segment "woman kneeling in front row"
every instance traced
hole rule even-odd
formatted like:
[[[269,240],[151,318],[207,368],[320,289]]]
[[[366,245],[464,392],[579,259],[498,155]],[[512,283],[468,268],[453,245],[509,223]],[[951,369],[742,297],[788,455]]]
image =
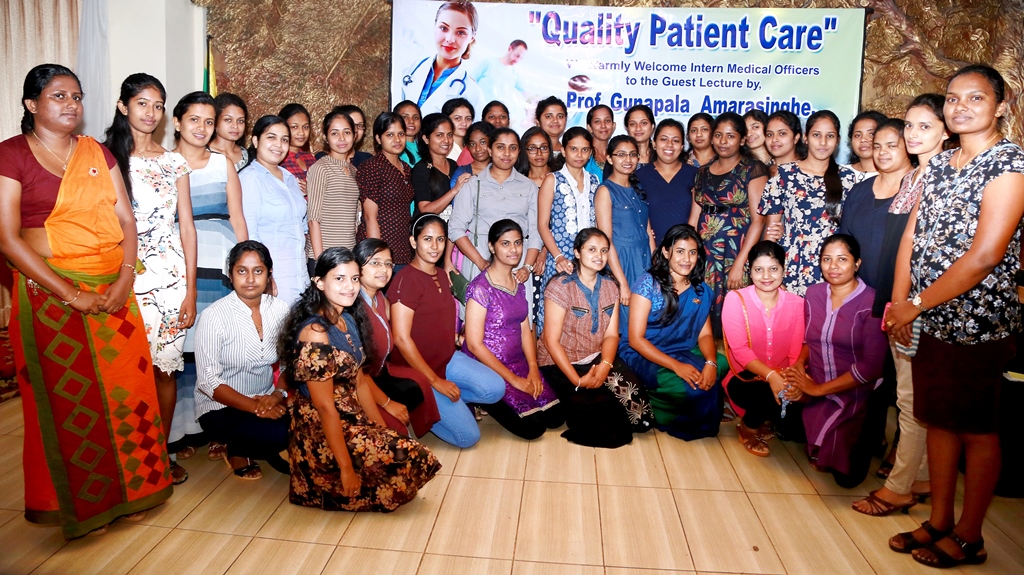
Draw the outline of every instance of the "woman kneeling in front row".
[[[291,417],[289,456],[291,467],[290,500],[293,504],[330,510],[365,511],[392,511],[413,499],[417,491],[437,473],[441,465],[431,452],[415,440],[404,438],[385,425],[371,391],[369,379],[361,370],[365,355],[362,341],[369,341],[369,321],[365,307],[356,303],[360,293],[359,266],[348,248],[334,247],[324,251],[316,261],[314,278],[290,313],[279,343],[283,364],[287,367],[294,395],[289,405]]]
[[[229,253],[228,262],[234,292],[214,302],[202,314],[196,328],[196,344],[197,381],[195,395],[198,422],[211,441],[227,444],[227,463],[239,479],[254,480],[262,478],[261,468],[252,460],[263,459],[280,472],[288,473],[288,465],[280,455],[288,445],[288,421],[285,405],[286,391],[274,387],[273,364],[278,360],[277,345],[279,331],[288,313],[288,305],[265,292],[272,276],[273,263],[268,249],[260,242],[249,240],[235,245]]]
[[[645,432],[651,428],[653,416],[646,390],[632,370],[616,357],[620,338],[618,328],[619,287],[607,269],[610,246],[608,235],[596,228],[585,228],[577,234],[574,243],[574,273],[555,275],[547,284],[545,291],[545,328],[541,335],[538,356],[541,372],[557,394],[565,407],[568,429],[561,435],[570,442],[593,447],[615,448],[631,443],[634,432]]]
[[[716,348],[709,319],[713,293],[703,282],[705,255],[700,237],[692,226],[680,223],[669,229],[652,258],[652,267],[631,286],[628,344],[620,343],[620,356],[637,374],[647,387],[658,428],[686,441],[718,435],[722,412],[721,389],[717,382]],[[699,354],[693,352],[699,346]]]

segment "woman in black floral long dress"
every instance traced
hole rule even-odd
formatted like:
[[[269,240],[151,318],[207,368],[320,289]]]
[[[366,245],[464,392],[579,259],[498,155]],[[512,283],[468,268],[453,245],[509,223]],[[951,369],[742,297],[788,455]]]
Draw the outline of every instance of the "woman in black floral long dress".
[[[364,356],[362,341],[368,338],[365,308],[353,305],[359,296],[359,268],[350,249],[337,247],[325,250],[317,260],[313,281],[293,308],[281,337],[279,356],[289,368],[289,383],[293,391],[288,405],[291,416],[289,455],[291,474],[289,499],[293,504],[330,510],[363,511],[392,511],[413,499],[419,489],[437,473],[441,465],[431,452],[415,440],[404,438],[385,426],[366,376],[360,372]]]

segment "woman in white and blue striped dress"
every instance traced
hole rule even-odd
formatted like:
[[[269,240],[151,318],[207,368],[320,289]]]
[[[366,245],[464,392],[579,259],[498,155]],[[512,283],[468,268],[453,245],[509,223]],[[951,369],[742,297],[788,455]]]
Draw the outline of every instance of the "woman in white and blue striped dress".
[[[241,188],[235,168],[223,154],[210,151],[207,146],[214,134],[216,117],[213,98],[205,92],[193,92],[183,97],[173,110],[177,152],[183,155],[192,170],[189,175],[193,215],[197,234],[198,255],[197,268],[197,314],[201,315],[210,304],[231,293],[232,287],[226,264],[228,253],[235,244],[248,238],[241,202]],[[196,447],[205,443],[195,416],[194,392],[196,383],[194,329],[188,331],[185,343],[185,370],[178,376],[176,410],[169,439],[171,451],[177,452],[180,459],[192,456]],[[210,457],[219,459],[223,451],[211,443]]]

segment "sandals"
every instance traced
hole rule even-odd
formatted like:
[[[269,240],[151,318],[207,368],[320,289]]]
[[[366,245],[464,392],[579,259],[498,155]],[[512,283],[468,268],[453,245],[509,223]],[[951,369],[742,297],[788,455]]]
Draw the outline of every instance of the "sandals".
[[[186,460],[194,456],[196,452],[196,448],[192,446],[188,446],[176,453],[177,460]]]
[[[741,420],[737,425],[738,435],[738,439],[741,445],[750,453],[756,456],[763,457],[768,457],[770,454],[770,449],[765,439],[758,431],[747,427]]]
[[[917,549],[921,549],[933,544],[947,536],[953,530],[940,530],[933,527],[929,521],[925,521],[921,524],[921,528],[929,535],[929,540],[922,542],[917,540],[913,535],[914,532],[901,532],[889,539],[889,548],[898,553],[910,553]],[[899,547],[893,543],[900,543]]]
[[[229,457],[225,456],[223,459],[229,468],[235,476],[243,480],[254,481],[261,479],[263,476],[262,471],[258,463],[250,459],[246,459],[247,464],[240,468],[235,469],[232,464]]]
[[[188,480],[189,476],[187,470],[175,461],[171,461],[171,476],[173,485],[179,485]]]
[[[937,542],[920,549],[913,553],[914,560],[927,566],[938,568],[949,568],[961,565],[978,565],[984,563],[987,559],[987,552],[984,548],[984,538],[970,544],[955,533],[951,531],[947,537],[957,544],[964,553],[964,557],[957,559],[938,546]]]
[[[856,511],[872,517],[881,517],[886,516],[898,511],[904,514],[909,514],[909,509],[917,504],[917,500],[913,498],[910,502],[901,504],[894,504],[882,499],[876,495],[878,490],[870,492],[868,496],[860,501],[867,502],[869,507],[867,511],[863,510],[854,504],[852,508]]]
[[[227,447],[226,444],[219,443],[211,441],[209,444],[208,455],[209,460],[213,461],[222,460],[225,456]]]

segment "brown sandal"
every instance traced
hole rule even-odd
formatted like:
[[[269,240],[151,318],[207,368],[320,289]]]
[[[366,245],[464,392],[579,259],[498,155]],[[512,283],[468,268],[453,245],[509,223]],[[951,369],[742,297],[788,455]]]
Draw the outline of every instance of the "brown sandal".
[[[768,457],[770,454],[770,450],[766,441],[758,431],[747,427],[741,420],[737,425],[738,435],[738,439],[741,445],[750,453],[756,456],[763,457]]]
[[[857,502],[867,502],[869,509],[865,511],[853,504],[852,508],[856,511],[872,517],[880,517],[889,515],[897,511],[907,514],[909,513],[909,509],[917,504],[917,500],[913,498],[910,502],[901,504],[894,504],[882,499],[876,495],[878,490],[870,492],[866,498]]]
[[[215,461],[223,459],[225,457],[227,445],[226,444],[214,442],[210,441],[208,451],[208,456],[209,460]]]
[[[889,545],[890,549],[898,553],[910,553],[916,549],[923,548],[933,544],[947,536],[952,530],[941,530],[934,528],[927,519],[919,526],[927,533],[929,540],[922,542],[915,538],[912,531],[899,533],[889,539]],[[900,546],[893,545],[900,542]]]

